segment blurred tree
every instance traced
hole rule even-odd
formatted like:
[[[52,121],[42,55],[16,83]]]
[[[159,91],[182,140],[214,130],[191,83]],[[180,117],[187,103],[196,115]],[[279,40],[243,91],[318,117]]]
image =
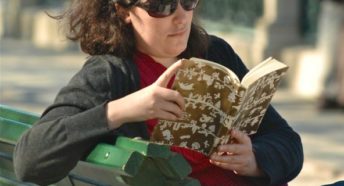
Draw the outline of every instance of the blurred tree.
[[[301,30],[301,34],[305,39],[306,41],[311,42],[315,42],[317,30],[317,24],[319,15],[320,7],[320,1],[318,0],[302,0],[300,1],[301,5],[301,16],[300,21],[301,27],[300,25]]]
[[[37,0],[37,4],[39,5],[46,6],[60,6],[66,2],[68,0]]]
[[[200,5],[199,9],[197,13],[202,20],[206,20],[212,23],[219,23],[223,25],[231,25],[252,28],[254,28],[256,20],[263,14],[263,0],[248,0],[244,1],[234,0],[210,0],[208,1],[200,1]],[[300,28],[301,35],[309,42],[314,42],[316,37],[317,29],[317,23],[320,6],[320,0],[300,0],[301,7]],[[227,28],[231,26],[226,26]]]
[[[204,19],[216,22],[220,22],[224,21],[232,23],[236,25],[244,26],[249,27],[253,27],[257,18],[259,18],[262,14],[262,0],[250,0],[246,1],[230,0],[212,0],[210,1],[201,1],[199,11],[198,13],[202,20]]]

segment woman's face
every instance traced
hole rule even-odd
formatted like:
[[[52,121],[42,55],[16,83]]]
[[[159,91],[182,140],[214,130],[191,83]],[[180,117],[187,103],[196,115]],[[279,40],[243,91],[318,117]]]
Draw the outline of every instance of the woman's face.
[[[156,18],[152,17],[143,9],[138,7],[134,7],[129,11],[129,15],[127,21],[131,23],[134,29],[134,33],[137,41],[136,45],[138,50],[144,53],[149,55],[155,59],[168,58],[174,58],[174,59],[186,49],[191,27],[193,15],[193,11],[185,11],[178,2],[178,7],[176,11],[171,15],[167,17],[161,18]]]

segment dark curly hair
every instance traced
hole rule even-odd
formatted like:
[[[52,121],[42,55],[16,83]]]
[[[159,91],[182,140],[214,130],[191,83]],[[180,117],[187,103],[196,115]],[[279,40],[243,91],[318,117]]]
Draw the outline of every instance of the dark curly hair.
[[[111,54],[123,58],[131,58],[134,54],[136,50],[135,39],[133,29],[131,25],[124,22],[124,21],[116,11],[115,4],[112,0],[74,0],[67,11],[60,15],[51,17],[58,20],[65,20],[67,25],[67,38],[73,41],[79,41],[82,51],[91,55],[96,55]],[[206,51],[208,43],[208,35],[205,30],[196,24],[192,23],[190,36],[188,41],[188,45],[186,50],[182,52],[179,57],[186,58],[196,56],[200,57]],[[126,9],[131,7],[131,1],[125,0],[119,0],[118,5]]]

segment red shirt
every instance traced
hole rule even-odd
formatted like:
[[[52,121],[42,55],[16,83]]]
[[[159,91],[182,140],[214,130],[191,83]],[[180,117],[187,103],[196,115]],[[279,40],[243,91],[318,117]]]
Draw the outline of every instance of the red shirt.
[[[198,179],[201,183],[203,185],[213,186],[217,185],[226,186],[243,186],[250,185],[246,179],[233,173],[233,171],[223,169],[218,167],[211,164],[208,157],[196,151],[188,149],[175,146],[171,146],[172,151],[182,154],[192,167],[192,173],[188,176]],[[140,87],[143,88],[150,85],[157,80],[160,75],[166,70],[166,67],[156,62],[149,56],[142,53],[138,52],[134,59],[135,62],[138,67],[140,78]],[[157,119],[154,119],[146,121],[148,128],[149,135],[150,135],[158,121]],[[173,82],[169,82],[169,89],[172,83]]]

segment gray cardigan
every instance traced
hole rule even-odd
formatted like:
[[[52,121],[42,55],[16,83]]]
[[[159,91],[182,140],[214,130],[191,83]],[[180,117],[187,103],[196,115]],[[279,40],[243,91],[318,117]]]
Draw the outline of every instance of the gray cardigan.
[[[17,177],[22,180],[43,185],[54,183],[65,177],[78,161],[84,159],[97,143],[103,142],[113,144],[118,135],[133,137],[139,136],[145,139],[149,138],[145,122],[128,123],[115,130],[108,130],[105,108],[107,102],[123,97],[139,89],[139,81],[138,70],[132,60],[119,58],[108,55],[90,57],[82,68],[58,94],[53,104],[46,109],[41,118],[32,128],[24,133],[16,146],[14,154],[14,166]],[[296,177],[302,168],[303,160],[303,152],[300,137],[274,109],[270,106],[257,133],[251,136],[255,154],[259,167],[268,175],[263,181],[272,184],[280,184],[285,183]],[[247,73],[247,69],[233,50],[224,40],[211,36],[210,41],[210,46],[204,58],[217,62],[230,68],[241,78]]]

